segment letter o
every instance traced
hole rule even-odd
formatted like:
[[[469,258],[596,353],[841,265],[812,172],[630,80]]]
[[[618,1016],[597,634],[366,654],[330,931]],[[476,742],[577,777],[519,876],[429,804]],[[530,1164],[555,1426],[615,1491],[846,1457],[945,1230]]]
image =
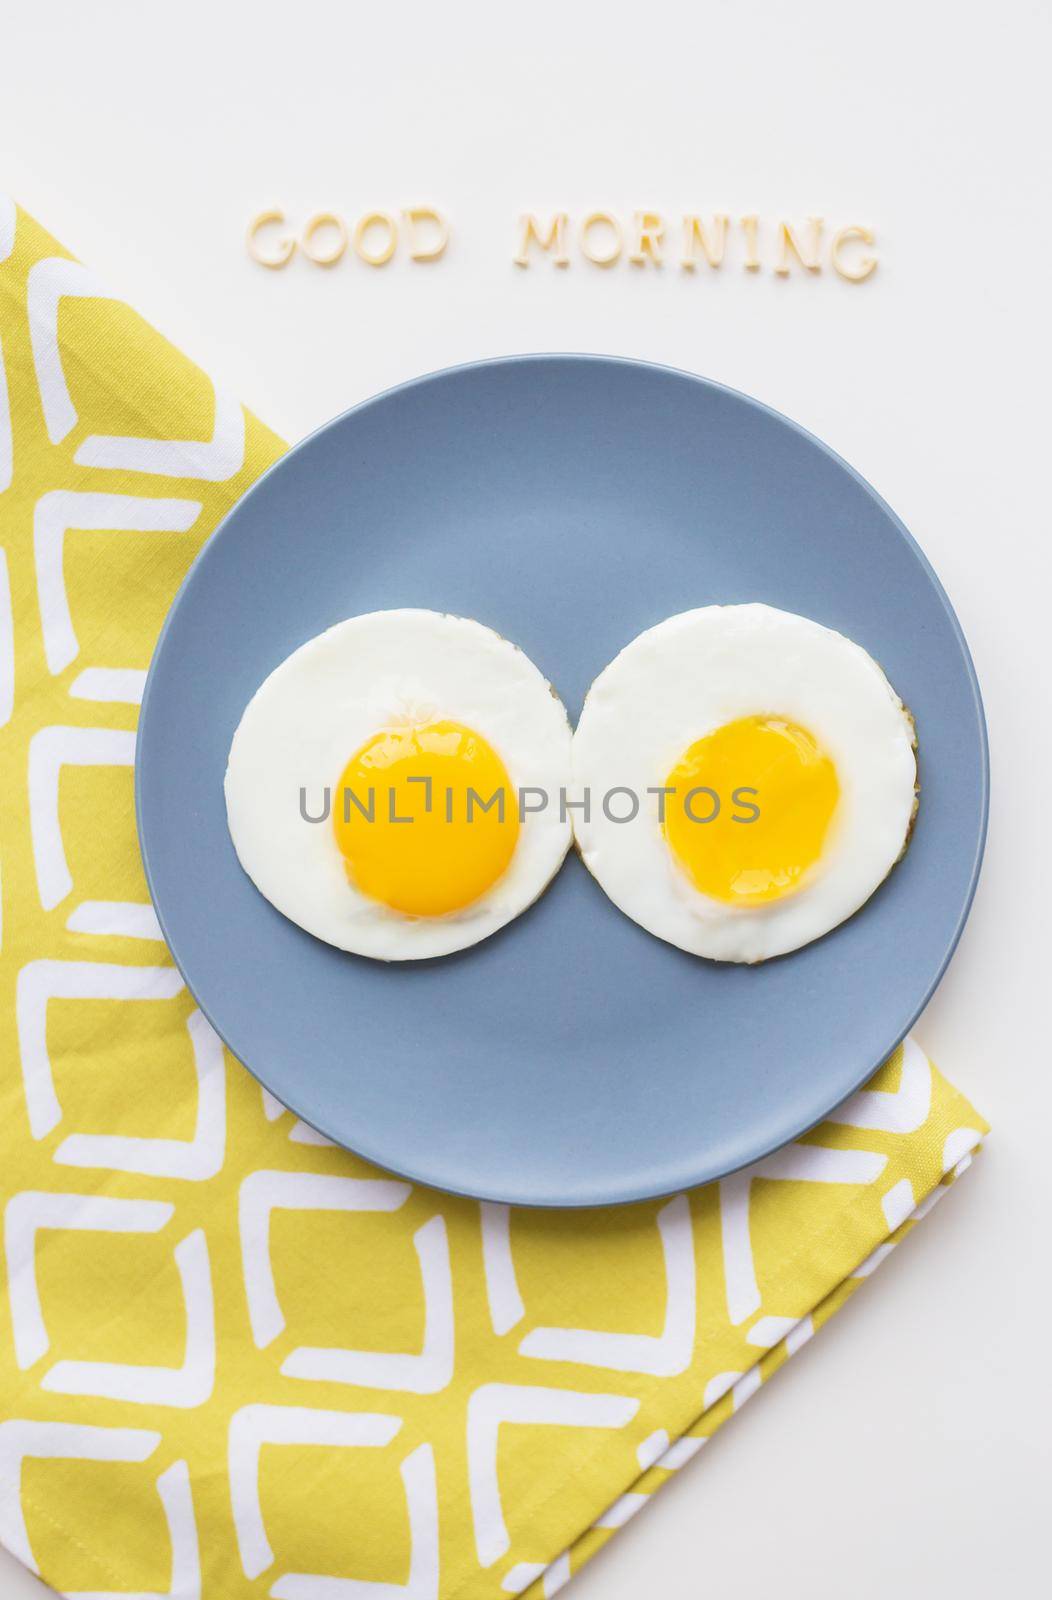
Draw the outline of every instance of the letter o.
[[[621,228],[616,218],[607,212],[598,211],[590,214],[582,221],[580,233],[580,247],[587,260],[598,266],[607,267],[614,264],[620,258],[623,243]],[[604,254],[598,253],[590,246],[589,237],[591,228],[605,224],[613,231],[613,248]]]
[[[696,823],[704,824],[712,822],[719,815],[720,807],[720,801],[718,793],[710,788],[703,786],[689,790],[684,798],[684,810],[689,820]],[[696,795],[708,795],[714,803],[714,808],[707,817],[698,816],[693,809],[692,802]]]
[[[621,824],[633,821],[639,813],[640,807],[639,797],[634,790],[626,786],[615,786],[604,794],[602,804],[603,813],[611,823]],[[615,816],[610,808],[610,801],[617,795],[627,795],[632,803],[632,808],[626,816]]]
[[[397,244],[397,223],[393,216],[384,211],[375,211],[362,216],[355,227],[353,241],[355,251],[361,260],[373,267],[380,267],[392,258]],[[387,229],[387,241],[380,251],[371,253],[366,249],[365,238],[370,229],[378,225]]]
[[[314,264],[325,267],[332,266],[341,259],[345,252],[348,242],[347,230],[342,218],[331,212],[323,211],[314,214],[304,226],[300,243],[304,253]],[[320,250],[314,246],[314,235],[324,227],[334,228],[337,236],[335,243],[327,250]]]

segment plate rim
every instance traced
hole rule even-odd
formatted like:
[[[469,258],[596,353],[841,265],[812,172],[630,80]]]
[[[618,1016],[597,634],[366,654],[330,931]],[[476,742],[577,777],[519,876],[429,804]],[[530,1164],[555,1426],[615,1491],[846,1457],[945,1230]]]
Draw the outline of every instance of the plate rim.
[[[628,1205],[659,1199],[704,1186],[752,1166],[821,1125],[833,1110],[856,1093],[902,1043],[933,997],[958,946],[973,905],[983,863],[988,832],[990,797],[989,736],[981,687],[966,637],[944,586],[917,540],[885,499],[861,473],[819,436],[776,408],[728,384],[673,365],[635,357],[580,351],[543,351],[491,356],[434,369],[384,389],[333,415],[282,452],[229,507],[193,559],[166,612],[151,655],[137,721],[134,773],[134,804],[137,839],[148,891],[168,952],[191,997],[226,1048],[260,1086],[301,1121],[339,1148],[399,1177],[454,1197],[547,1210],[577,1210]],[[292,455],[306,448],[315,438],[362,412],[402,393],[484,368],[547,364],[552,362],[609,365],[672,376],[723,394],[784,425],[818,449],[844,471],[882,511],[917,562],[937,598],[949,624],[965,670],[975,714],[979,748],[980,808],[979,828],[961,909],[931,980],[902,1030],[876,1063],[868,1063],[843,1096],[785,1138],[761,1146],[743,1162],[668,1187],[641,1182],[611,1197],[530,1197],[440,1182],[410,1165],[394,1167],[361,1145],[348,1145],[298,1110],[294,1101],[275,1093],[262,1075],[239,1056],[196,991],[170,937],[163,908],[157,900],[144,819],[141,737],[167,636],[177,612],[199,577],[205,558],[230,521]]]

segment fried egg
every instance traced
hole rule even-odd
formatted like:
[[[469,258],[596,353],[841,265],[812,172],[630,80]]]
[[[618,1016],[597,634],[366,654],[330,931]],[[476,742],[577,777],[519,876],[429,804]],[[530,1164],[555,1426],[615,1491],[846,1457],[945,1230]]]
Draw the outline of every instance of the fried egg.
[[[756,962],[799,948],[834,928],[857,911],[879,886],[906,848],[917,801],[914,722],[875,660],[848,638],[804,617],[759,604],[704,607],[671,618],[637,636],[599,675],[588,692],[573,741],[572,762],[575,836],[583,861],[613,902],[649,932],[693,954],[723,961]]]
[[[232,742],[225,779],[228,824],[238,859],[257,887],[278,910],[309,932],[342,949],[389,962],[439,956],[474,945],[519,915],[541,894],[563,861],[573,834],[564,809],[522,802],[527,792],[557,793],[568,782],[571,733],[565,709],[539,670],[521,650],[479,622],[424,610],[379,611],[342,622],[298,648],[269,675],[247,705]]]

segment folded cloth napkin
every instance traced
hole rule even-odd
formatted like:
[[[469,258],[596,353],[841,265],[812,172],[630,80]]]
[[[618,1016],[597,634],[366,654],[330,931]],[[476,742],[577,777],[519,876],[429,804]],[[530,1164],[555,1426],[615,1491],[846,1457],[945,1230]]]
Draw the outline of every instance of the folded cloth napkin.
[[[534,1212],[449,1198],[375,1171],[297,1122],[224,1052],[172,967],[147,898],[133,823],[134,728],[145,672],[164,612],[197,550],[283,445],[22,213],[0,202],[0,755],[4,932],[0,1000],[0,1165],[6,1304],[0,1311],[0,1539],[58,1590],[223,1600],[267,1594],[286,1600],[453,1600],[521,1592],[550,1597],[845,1300],[968,1163],[986,1125],[910,1041],[824,1125],[749,1170],[689,1195],[602,1212]]]

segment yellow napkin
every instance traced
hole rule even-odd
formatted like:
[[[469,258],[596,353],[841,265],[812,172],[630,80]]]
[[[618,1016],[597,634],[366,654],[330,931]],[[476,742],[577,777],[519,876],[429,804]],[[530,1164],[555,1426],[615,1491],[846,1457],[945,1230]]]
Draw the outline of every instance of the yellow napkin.
[[[58,1590],[222,1600],[269,1595],[285,1600],[459,1600],[519,1592],[549,1597],[840,1305],[969,1161],[986,1125],[910,1042],[827,1123],[749,1171],[687,1196],[605,1212],[539,1213],[466,1202],[405,1184],[328,1145],[287,1113],[223,1050],[173,970],[148,903],[132,819],[134,732],[144,673],[166,608],[194,556],[226,511],[283,446],[14,206],[0,202],[0,760],[4,934],[0,978],[0,1200],[4,1208],[5,1305],[0,1308],[0,1539]]]

